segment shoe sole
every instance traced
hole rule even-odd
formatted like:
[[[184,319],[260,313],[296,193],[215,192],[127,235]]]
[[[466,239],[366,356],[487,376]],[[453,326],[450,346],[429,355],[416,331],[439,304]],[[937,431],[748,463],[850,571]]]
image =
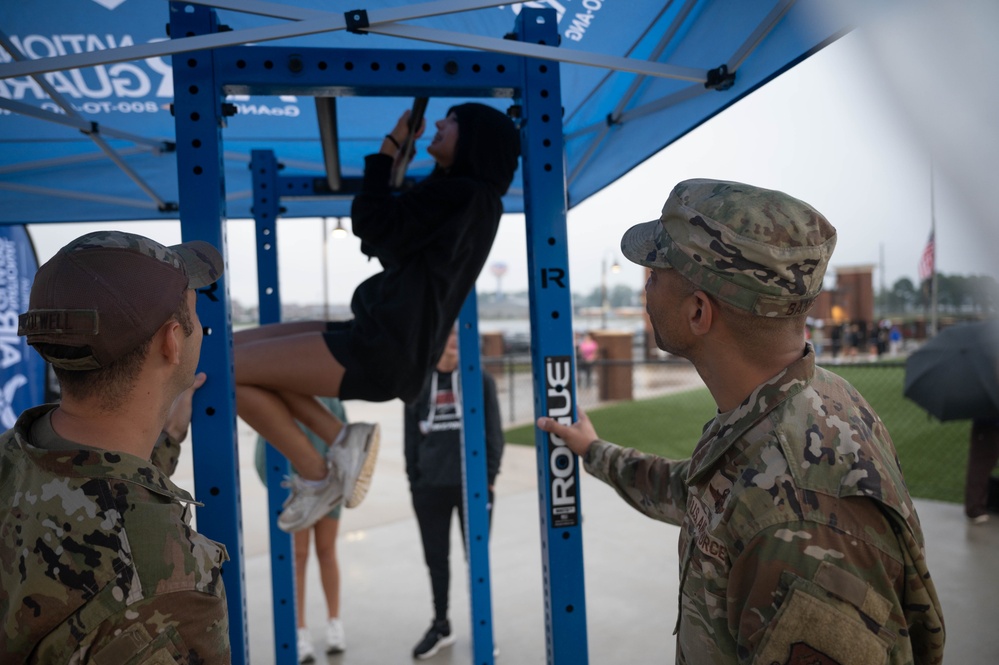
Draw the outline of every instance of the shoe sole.
[[[417,660],[423,660],[431,658],[439,652],[443,648],[453,645],[456,641],[456,636],[453,632],[451,635],[444,637],[435,644],[430,650],[423,654],[415,656]]]
[[[332,511],[335,507],[343,502],[341,495],[334,499],[315,506],[309,516],[305,519],[298,523],[292,524],[283,523],[279,515],[277,526],[280,530],[290,534],[310,528]]]
[[[363,501],[370,487],[380,442],[380,428],[377,423],[373,425],[365,444],[365,457],[358,476],[349,492],[345,491],[347,498],[344,504],[347,508],[355,508]]]
[[[311,527],[330,512],[338,505],[343,504],[343,492],[339,494],[329,494],[322,503],[318,503],[314,505],[309,515],[297,522],[289,524],[288,522],[283,520],[286,513],[282,511],[278,518],[277,523],[278,528],[287,533],[294,533]],[[289,502],[285,501],[285,509]]]

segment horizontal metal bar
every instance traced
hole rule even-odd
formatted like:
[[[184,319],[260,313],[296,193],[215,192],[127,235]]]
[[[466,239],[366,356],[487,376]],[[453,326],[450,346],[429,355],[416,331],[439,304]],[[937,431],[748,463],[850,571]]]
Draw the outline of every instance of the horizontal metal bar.
[[[372,11],[379,22],[384,22],[415,19],[468,11],[510,4],[508,0],[436,0],[438,1],[409,5],[404,10],[397,8],[388,8]],[[344,14],[321,10],[293,7],[287,5],[267,2],[260,0],[186,0],[190,3],[238,12],[291,20],[306,20]],[[369,13],[369,21],[375,22]],[[393,13],[400,14],[393,17]]]
[[[57,168],[105,160],[106,156],[102,153],[87,153],[54,158],[29,161],[0,166],[0,175],[15,173],[23,174],[31,171]],[[148,152],[147,148],[135,147],[120,149],[119,154],[123,156],[130,156],[140,153]]]
[[[96,194],[89,192],[82,192],[4,182],[0,182],[0,189],[50,197],[55,197],[112,204],[146,210],[158,211],[158,206],[150,201]]]
[[[713,91],[701,85],[690,85],[666,96],[633,108],[623,113],[618,119],[622,122],[627,122],[656,113]]]
[[[322,16],[315,15],[308,19],[287,24],[274,25],[174,39],[125,47],[9,63],[0,66],[0,79],[108,64],[251,43],[258,43],[294,37],[337,31],[346,29],[346,20],[342,14],[327,13]],[[444,9],[459,4],[449,0],[370,11],[368,18],[372,25],[432,15],[436,13],[447,13]],[[492,1],[486,4],[478,3],[475,7],[505,4]]]
[[[393,24],[368,27],[365,31],[374,33],[473,49],[497,52],[587,66],[599,67],[663,78],[683,80],[703,83],[707,77],[706,70],[683,67],[629,58],[590,53],[549,46],[481,36],[473,36],[455,32],[408,25]]]
[[[623,123],[655,113],[712,91],[702,85],[692,84],[681,89],[671,94],[626,111],[619,116],[618,121]],[[592,133],[599,132],[606,124],[606,120],[599,120],[565,135],[565,140],[570,141]]]
[[[9,99],[0,98],[0,108],[6,109],[15,113],[74,128],[88,133],[96,126],[98,133],[106,137],[126,140],[151,148],[156,151],[173,151],[173,142],[144,137],[100,124],[93,123],[80,116],[70,116],[49,111]]]

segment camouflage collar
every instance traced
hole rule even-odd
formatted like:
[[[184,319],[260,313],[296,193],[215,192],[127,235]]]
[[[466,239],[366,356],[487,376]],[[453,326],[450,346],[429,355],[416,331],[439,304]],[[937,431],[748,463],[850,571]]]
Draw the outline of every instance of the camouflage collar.
[[[802,357],[768,380],[761,384],[737,407],[729,412],[717,414],[714,420],[710,422],[698,442],[692,455],[686,481],[688,485],[693,485],[709,472],[730,446],[786,400],[801,391],[813,379],[815,372],[815,357],[813,348],[809,342]]]
[[[152,492],[177,501],[199,505],[189,493],[175,484],[161,471],[149,461],[130,454],[85,447],[73,450],[48,450],[34,446],[29,439],[30,428],[36,420],[55,408],[56,404],[48,404],[25,410],[14,425],[13,436],[27,459],[53,474],[70,478],[87,478],[122,481],[140,485]]]

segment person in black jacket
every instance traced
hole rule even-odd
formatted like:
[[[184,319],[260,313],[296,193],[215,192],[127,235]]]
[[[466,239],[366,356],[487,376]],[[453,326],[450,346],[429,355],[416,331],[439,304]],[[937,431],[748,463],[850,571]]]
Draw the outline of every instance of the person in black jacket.
[[[409,480],[414,510],[419,524],[425,559],[430,576],[434,610],[434,618],[428,631],[414,649],[413,658],[424,659],[433,656],[439,649],[455,642],[448,617],[450,531],[452,515],[457,510],[460,525],[464,534],[462,475],[462,409],[458,367],[457,332],[452,330],[443,353],[434,370],[430,372],[419,396],[404,407],[406,469]],[[491,521],[495,479],[499,472],[504,443],[495,383],[489,374],[483,373],[483,383],[489,516]]]
[[[452,107],[445,118],[436,123],[437,132],[427,150],[437,164],[431,175],[406,192],[394,193],[389,184],[391,169],[410,132],[408,111],[383,141],[379,152],[366,157],[362,190],[352,203],[353,232],[362,239],[361,251],[380,261],[384,270],[357,286],[351,304],[354,318],[346,322],[312,321],[270,325],[234,334],[234,346],[237,411],[242,418],[288,458],[298,475],[291,479],[291,495],[277,523],[285,532],[307,528],[341,502],[351,508],[361,502],[369,486],[379,439],[378,425],[359,423],[343,424],[315,399],[314,395],[370,401],[413,400],[444,348],[448,333],[490,252],[502,211],[502,200],[517,168],[520,149],[519,131],[504,113],[482,104],[468,103]],[[331,444],[326,460],[314,450],[296,420]],[[414,129],[414,138],[423,134],[423,125]]]

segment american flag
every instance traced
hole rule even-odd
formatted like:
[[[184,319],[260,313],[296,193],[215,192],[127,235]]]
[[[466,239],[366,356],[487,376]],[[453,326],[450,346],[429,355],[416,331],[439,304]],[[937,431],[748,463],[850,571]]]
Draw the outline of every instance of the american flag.
[[[918,270],[920,280],[924,281],[932,277],[935,267],[935,249],[934,232],[931,231],[927,244],[923,252],[919,263]]]

